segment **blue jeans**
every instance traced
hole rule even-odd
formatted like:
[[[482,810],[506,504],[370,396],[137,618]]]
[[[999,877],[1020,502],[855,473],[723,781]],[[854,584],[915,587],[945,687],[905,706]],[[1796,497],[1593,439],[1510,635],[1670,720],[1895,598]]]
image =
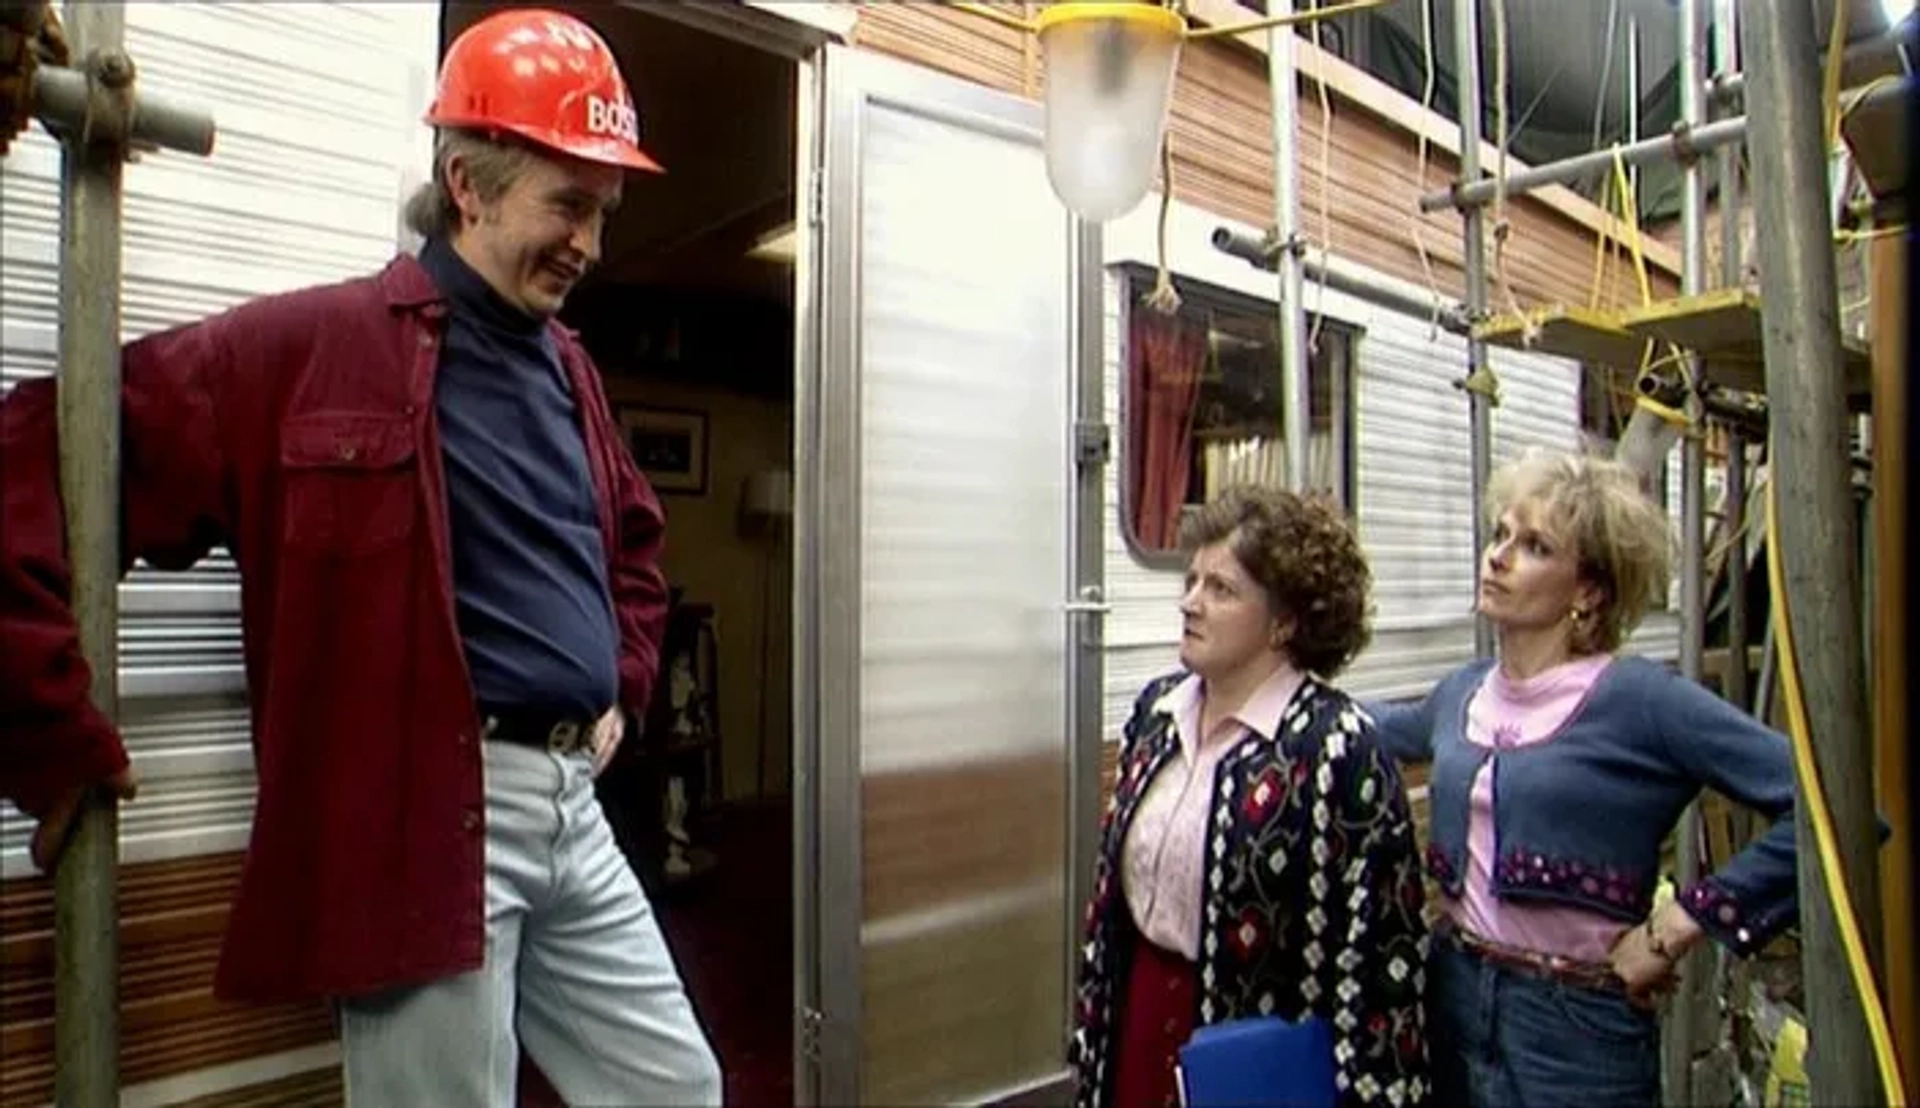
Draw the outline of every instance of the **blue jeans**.
[[[1450,1108],[1649,1108],[1660,1103],[1659,1033],[1656,1015],[1631,1005],[1624,995],[1536,978],[1483,961],[1436,934],[1427,975],[1430,1046],[1436,1105]]]
[[[591,765],[585,755],[565,755],[499,742],[484,742],[487,949],[484,968],[451,979],[340,1003],[347,1105],[355,1108],[514,1108],[518,1048],[523,1045],[566,1102],[578,1105],[719,1105],[722,1086],[720,1070],[686,994],[654,913],[611,833],[593,788]]]

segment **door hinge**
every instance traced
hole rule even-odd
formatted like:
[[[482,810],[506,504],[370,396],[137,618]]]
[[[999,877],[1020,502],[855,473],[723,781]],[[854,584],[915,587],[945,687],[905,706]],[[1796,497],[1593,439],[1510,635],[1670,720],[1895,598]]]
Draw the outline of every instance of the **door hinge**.
[[[809,176],[809,189],[807,209],[807,219],[809,227],[818,228],[824,224],[824,171],[816,168]]]
[[[818,1010],[810,1008],[801,1008],[799,1025],[800,1049],[803,1056],[811,1062],[819,1063],[821,1056],[821,1030],[823,1022],[822,1014]]]
[[[1103,422],[1082,421],[1075,424],[1076,464],[1082,468],[1107,465],[1111,458],[1110,427]]]

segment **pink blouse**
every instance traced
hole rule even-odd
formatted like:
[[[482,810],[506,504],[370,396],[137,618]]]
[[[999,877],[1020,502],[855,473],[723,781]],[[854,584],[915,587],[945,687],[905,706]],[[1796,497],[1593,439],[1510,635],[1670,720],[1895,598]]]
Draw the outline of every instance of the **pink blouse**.
[[[1487,939],[1537,952],[1593,963],[1605,963],[1626,925],[1578,907],[1507,902],[1492,895],[1491,874],[1497,850],[1493,813],[1497,752],[1480,768],[1471,791],[1466,875],[1460,898],[1445,898],[1443,908],[1456,924]],[[1468,706],[1467,737],[1471,743],[1500,750],[1551,741],[1584,703],[1595,682],[1613,660],[1609,655],[1573,659],[1524,680],[1507,677],[1497,665],[1490,671]]]
[[[1276,737],[1281,717],[1303,680],[1298,671],[1284,665],[1258,687],[1242,707],[1222,720],[1210,735],[1200,736],[1204,685],[1198,675],[1190,675],[1159,700],[1155,710],[1171,713],[1179,742],[1178,751],[1155,776],[1141,800],[1123,845],[1122,885],[1133,919],[1143,936],[1162,948],[1197,961],[1202,920],[1203,869],[1208,815],[1215,772],[1223,756],[1251,731],[1270,741]]]

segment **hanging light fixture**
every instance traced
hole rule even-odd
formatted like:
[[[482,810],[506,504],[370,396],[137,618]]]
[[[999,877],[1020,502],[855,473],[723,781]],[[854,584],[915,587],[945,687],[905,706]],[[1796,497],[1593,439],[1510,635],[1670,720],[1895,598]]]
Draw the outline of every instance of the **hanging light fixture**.
[[[1180,50],[1187,33],[1185,19],[1175,10],[1153,3],[1067,1],[1045,7],[1033,24],[1042,49],[1046,74],[1046,158],[1051,185],[1062,202],[1083,219],[1104,223],[1137,207],[1150,187],[1167,120]]]

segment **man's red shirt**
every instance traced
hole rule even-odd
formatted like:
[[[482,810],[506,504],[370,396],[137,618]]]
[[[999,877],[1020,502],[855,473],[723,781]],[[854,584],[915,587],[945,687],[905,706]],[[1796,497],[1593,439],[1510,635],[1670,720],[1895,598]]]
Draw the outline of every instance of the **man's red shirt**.
[[[402,255],[375,276],[253,301],[221,315],[128,344],[123,355],[123,560],[182,570],[221,544],[238,562],[258,791],[251,843],[215,982],[220,995],[263,1002],[365,993],[480,968],[484,958],[484,819],[478,720],[455,617],[449,526],[433,391],[447,309],[417,261]],[[103,780],[128,762],[117,733],[89,701],[89,677],[70,605],[53,381],[22,383],[0,405],[0,792],[36,816],[66,789]],[[653,686],[666,608],[665,581],[657,566],[665,523],[657,498],[625,449],[591,361],[572,333],[555,324],[555,336],[576,400],[600,515],[619,634],[621,703],[642,718]]]

